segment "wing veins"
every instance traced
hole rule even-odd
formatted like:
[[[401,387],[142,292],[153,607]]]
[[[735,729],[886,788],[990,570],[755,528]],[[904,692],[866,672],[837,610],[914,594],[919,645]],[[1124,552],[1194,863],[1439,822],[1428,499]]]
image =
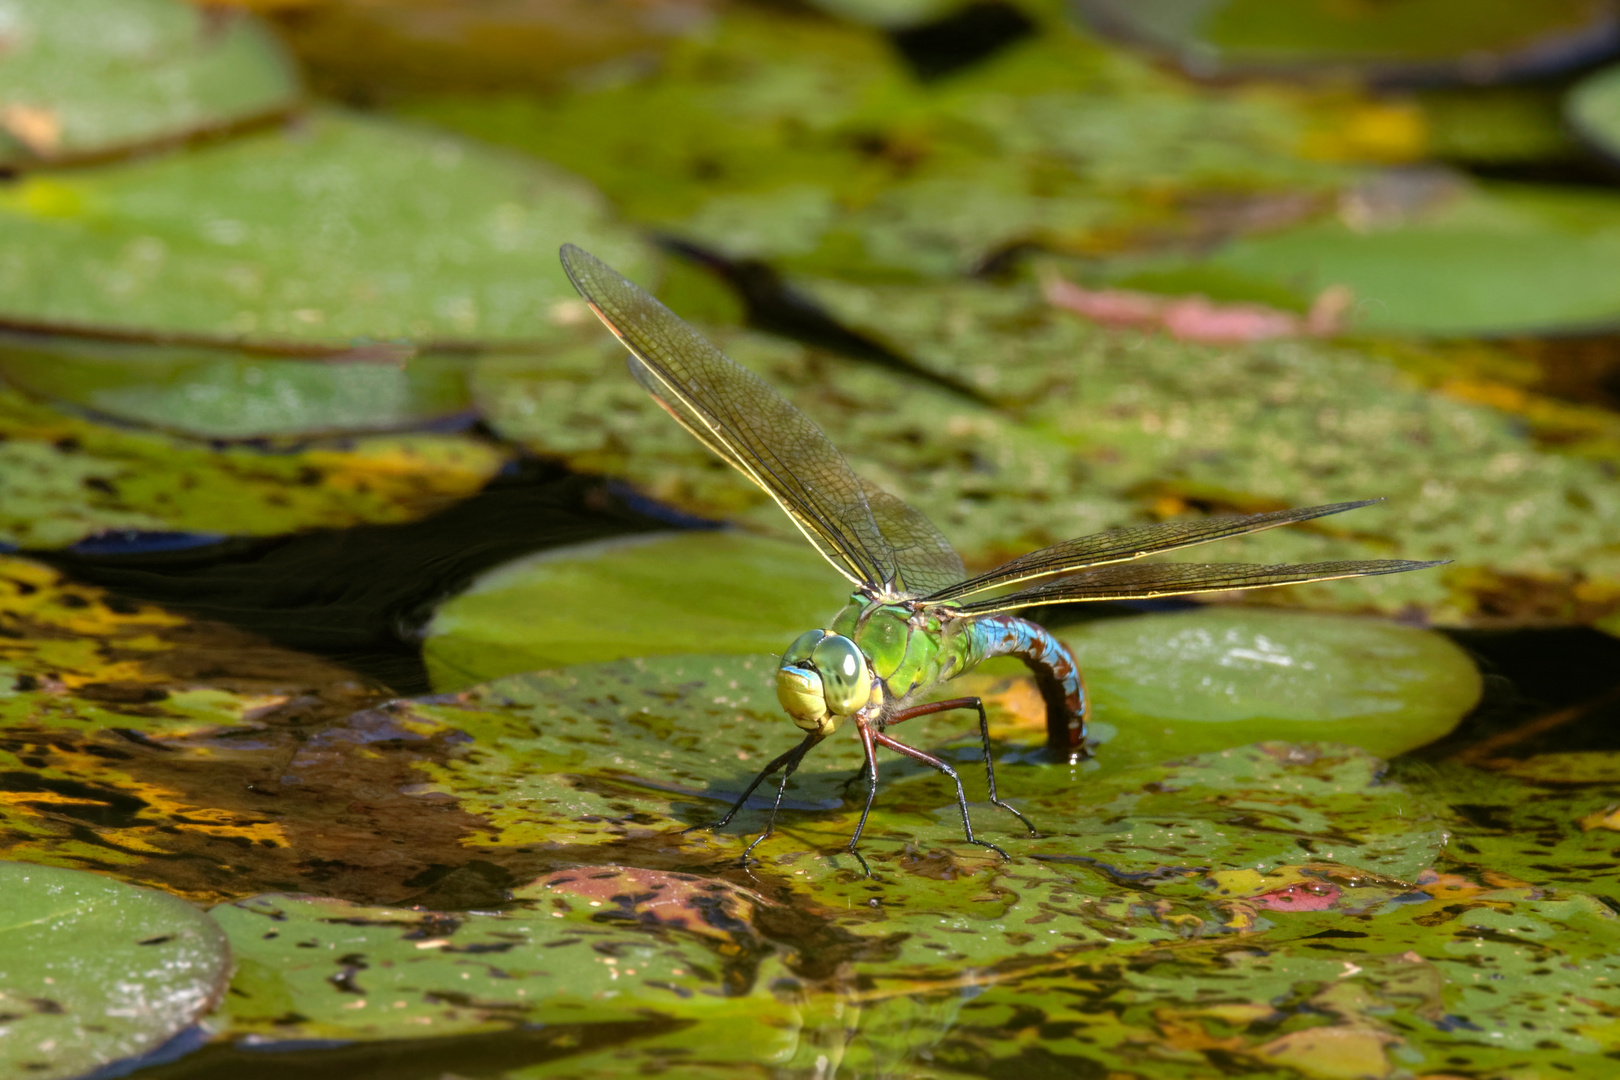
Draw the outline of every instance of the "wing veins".
[[[1255,515],[1211,517],[1189,521],[1172,521],[1112,530],[1070,540],[1021,556],[995,569],[930,594],[928,600],[951,600],[1018,583],[1129,561],[1347,511],[1381,501],[1372,499],[1269,512]]]
[[[1150,598],[1241,590],[1402,572],[1443,565],[1445,561],[1381,560],[1356,560],[1300,564],[1216,564],[1170,563],[1108,567],[1036,585],[1005,596],[956,605],[961,612],[973,615],[1000,612],[1042,604]]]

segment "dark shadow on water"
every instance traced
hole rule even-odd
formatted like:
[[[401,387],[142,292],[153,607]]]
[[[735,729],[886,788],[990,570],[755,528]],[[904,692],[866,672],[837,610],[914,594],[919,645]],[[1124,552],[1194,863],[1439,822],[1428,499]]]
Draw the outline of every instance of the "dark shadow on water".
[[[439,601],[459,591],[485,570],[534,551],[635,533],[709,524],[669,512],[600,479],[573,475],[537,462],[524,462],[474,496],[425,519],[405,524],[319,530],[268,539],[231,539],[212,545],[122,552],[103,544],[76,552],[29,552],[78,580],[197,617],[232,624],[286,647],[325,656],[381,683],[402,696],[430,692],[416,635]]]

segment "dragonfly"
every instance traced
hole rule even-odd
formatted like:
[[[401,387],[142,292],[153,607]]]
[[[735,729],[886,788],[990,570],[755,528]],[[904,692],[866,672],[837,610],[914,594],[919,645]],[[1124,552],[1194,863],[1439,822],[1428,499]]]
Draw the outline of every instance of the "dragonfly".
[[[628,350],[629,372],[660,406],[712,452],[765,491],[826,560],[855,587],[846,605],[825,627],[808,630],[786,647],[775,675],[776,695],[803,738],[764,767],[720,819],[700,828],[723,829],[773,773],[782,772],[765,830],[743,851],[742,862],[773,832],[789,780],[811,749],[848,724],[865,751],[866,802],[846,848],[869,877],[872,871],[857,849],[877,794],[879,747],[936,770],[953,783],[966,841],[1009,858],[1001,847],[974,834],[961,777],[951,764],[888,734],[897,724],[954,710],[976,710],[990,802],[1039,835],[1027,818],[998,794],[987,715],[981,698],[968,696],[919,702],[920,697],[994,656],[1016,656],[1029,668],[1045,705],[1048,754],[1074,763],[1086,754],[1087,697],[1078,664],[1068,647],[1041,626],[1012,613],[1053,604],[1182,596],[1403,572],[1440,565],[1436,562],[1387,559],[1285,565],[1140,563],[1149,556],[1336,514],[1379,501],[1372,499],[1247,515],[1164,521],[1075,538],[1024,555],[973,577],[948,540],[920,511],[858,476],[822,430],[758,375],[733,361],[657,299],[589,253],[569,243],[559,250],[564,269],[583,300]]]

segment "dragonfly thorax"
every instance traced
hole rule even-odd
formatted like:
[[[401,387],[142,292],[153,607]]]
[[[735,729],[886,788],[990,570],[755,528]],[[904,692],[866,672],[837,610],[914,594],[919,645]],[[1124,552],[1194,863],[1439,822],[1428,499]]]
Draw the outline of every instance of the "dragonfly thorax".
[[[850,638],[823,630],[811,630],[797,638],[783,654],[777,675],[777,694],[780,702],[798,727],[808,732],[831,733],[843,721],[882,699],[882,690],[860,648]]]

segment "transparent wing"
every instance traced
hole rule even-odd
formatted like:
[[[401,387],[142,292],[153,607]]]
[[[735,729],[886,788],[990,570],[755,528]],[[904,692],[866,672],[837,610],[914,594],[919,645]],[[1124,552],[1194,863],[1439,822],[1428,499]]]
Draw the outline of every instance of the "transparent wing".
[[[893,550],[903,592],[914,595],[924,595],[944,589],[966,577],[964,563],[948,540],[924,515],[901,500],[863,480],[868,502],[879,528]]]
[[[1008,595],[958,605],[967,614],[987,614],[1044,604],[1160,597],[1248,589],[1353,577],[1389,574],[1443,565],[1443,561],[1367,560],[1291,565],[1211,564],[1172,563],[1107,567],[1032,586]]]
[[[1372,499],[1242,516],[1225,516],[1186,521],[1175,521],[1119,529],[1066,541],[1019,557],[991,571],[957,583],[928,596],[929,601],[954,599],[1021,582],[1139,558],[1347,511],[1382,500]]]
[[[631,372],[675,418],[712,450],[770,494],[827,560],[855,583],[880,586],[894,582],[900,577],[893,550],[874,518],[864,485],[819,428],[755,374],[733,362],[659,301],[582,249],[564,244],[560,253],[563,266],[577,290],[632,354]]]

